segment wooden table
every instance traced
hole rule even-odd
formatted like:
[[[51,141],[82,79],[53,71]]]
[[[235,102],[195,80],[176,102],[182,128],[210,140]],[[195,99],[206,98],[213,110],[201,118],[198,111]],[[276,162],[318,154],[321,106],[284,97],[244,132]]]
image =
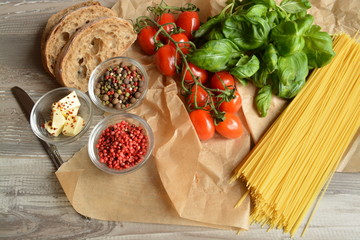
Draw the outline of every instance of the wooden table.
[[[19,86],[26,90],[35,101],[44,93],[59,86],[43,69],[40,58],[40,40],[42,29],[48,18],[51,14],[63,8],[74,4],[80,1],[30,0],[0,1],[0,95],[1,99],[0,118],[1,143],[0,148],[0,238],[9,239],[78,239],[82,238],[93,239],[271,239],[285,239],[290,238],[280,231],[275,230],[268,232],[258,226],[252,226],[250,231],[237,236],[235,232],[215,229],[196,227],[152,224],[121,222],[112,222],[84,219],[75,212],[66,197],[54,173],[54,167],[49,158],[32,132],[26,119],[11,93],[10,89],[14,86]],[[303,239],[360,239],[360,174],[336,173],[322,201],[306,234]],[[75,145],[59,147],[59,151],[65,161],[86,144],[87,135]],[[104,5],[110,7],[114,5],[115,0],[101,1]],[[98,122],[101,118],[101,113],[97,112],[94,123]]]

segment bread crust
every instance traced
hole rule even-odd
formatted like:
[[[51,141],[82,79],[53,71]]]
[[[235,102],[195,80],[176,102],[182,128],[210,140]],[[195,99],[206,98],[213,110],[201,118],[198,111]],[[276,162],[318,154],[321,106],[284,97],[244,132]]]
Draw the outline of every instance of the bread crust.
[[[88,81],[91,73],[99,63],[109,58],[122,55],[134,42],[137,36],[133,29],[132,25],[126,20],[116,17],[107,17],[95,20],[84,26],[75,33],[64,47],[58,56],[56,63],[55,70],[56,79],[64,86],[73,87],[85,92],[88,90]]]
[[[97,5],[87,6],[78,8],[70,12],[63,17],[52,29],[49,33],[43,50],[43,60],[44,66],[49,73],[54,76],[54,70],[56,62],[57,57],[61,50],[69,40],[74,33],[83,26],[88,23],[98,18],[112,16],[116,16],[115,12],[110,9],[109,8]]]
[[[55,25],[59,23],[59,22],[64,16],[70,12],[82,7],[97,5],[100,6],[100,2],[89,0],[91,1],[86,1],[73,5],[58,12],[52,15],[48,20],[44,28],[41,38],[41,46],[42,60],[46,59],[43,57],[44,53],[45,44],[47,40],[49,34],[52,29]],[[46,65],[43,61],[44,68],[47,69]],[[49,72],[52,76],[53,74]]]

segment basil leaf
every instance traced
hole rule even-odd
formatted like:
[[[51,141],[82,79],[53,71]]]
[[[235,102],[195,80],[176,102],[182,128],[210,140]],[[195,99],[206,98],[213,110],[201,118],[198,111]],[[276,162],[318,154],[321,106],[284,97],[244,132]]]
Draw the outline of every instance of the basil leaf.
[[[306,54],[308,58],[308,65],[310,69],[315,68],[319,68],[329,63],[336,53],[333,50],[332,40],[329,34],[325,32],[321,32],[319,26],[313,25],[308,32],[304,34],[305,41],[305,45],[303,50]]]
[[[220,14],[209,19],[208,21],[201,25],[197,31],[195,31],[194,36],[194,38],[198,38],[203,36],[206,34],[215,27],[220,24],[221,24],[222,20],[224,19],[224,15]]]
[[[253,83],[256,87],[261,88],[268,84],[268,79],[270,74],[264,62],[262,61],[260,61],[260,67],[258,71],[251,77]]]
[[[278,19],[278,13],[275,11],[271,11],[267,13],[267,17],[269,25],[271,29],[275,27],[277,25]]]
[[[290,15],[290,20],[294,20],[305,17],[307,15],[307,11],[302,11],[297,13],[291,14]]]
[[[253,6],[248,9],[245,15],[248,16],[262,17],[265,16],[268,10],[268,9],[265,5],[261,4],[257,4]]]
[[[271,104],[271,100],[272,96],[271,87],[270,85],[266,85],[259,90],[256,97],[255,96],[255,100],[257,107],[257,108],[260,113],[261,117],[266,117],[267,114]]]
[[[262,4],[268,7],[269,8],[273,8],[273,10],[276,6],[276,2],[273,0],[253,0],[254,3],[258,4]]]
[[[274,28],[273,29],[271,33],[271,36],[280,55],[290,55],[295,52],[303,49],[305,43],[303,37],[300,35],[298,35],[297,25],[295,21],[286,21],[288,22],[283,22],[278,25]]]
[[[289,13],[296,13],[301,12],[310,8],[311,8],[311,3],[307,0],[284,0],[280,3],[280,7],[284,10]]]
[[[227,6],[229,4],[234,4],[232,8],[237,10],[234,12],[240,12],[244,9],[248,8],[248,7],[253,5],[253,3],[254,5],[256,0],[241,0],[243,1],[235,0],[236,1],[232,0],[227,0],[226,2]]]
[[[221,71],[228,69],[228,63],[238,59],[241,55],[240,49],[231,40],[227,39],[222,39],[218,40],[211,40],[204,44],[201,48],[196,50],[187,57],[188,61],[194,64],[200,68],[213,72]]]
[[[226,38],[230,39],[240,47],[240,49],[247,50],[255,49],[261,46],[266,43],[270,28],[269,24],[263,19],[259,17],[251,16],[233,15],[225,20],[222,31]]]
[[[306,54],[301,51],[285,57],[279,57],[278,63],[277,78],[272,79],[276,81],[274,81],[275,91],[279,97],[286,98],[293,98],[301,89],[304,86],[306,77],[308,74],[308,63]]]
[[[292,83],[287,85],[280,83],[282,82],[277,82],[278,84],[278,92],[277,96],[282,97],[280,98],[290,99],[296,96],[306,83],[305,78],[303,79],[299,79],[295,81],[291,82]],[[276,87],[276,82],[274,82],[275,84]]]
[[[244,82],[240,79],[248,78],[255,74],[258,70],[260,66],[260,63],[257,57],[254,55],[250,58],[249,56],[245,55],[242,57],[241,57],[235,67],[230,70],[230,74],[231,74],[237,78],[240,82],[244,84]]]
[[[271,36],[280,55],[284,56],[293,54],[295,52],[302,50],[305,44],[305,41],[303,37],[305,33],[311,26],[313,22],[313,16],[307,14],[305,17],[298,19],[294,21],[286,21],[281,23],[274,28],[273,28],[271,32]]]
[[[307,14],[303,17],[299,18],[296,20],[295,21],[297,25],[297,27],[298,35],[302,35],[310,29],[313,23],[314,19],[315,18],[311,15]]]
[[[209,40],[216,40],[223,39],[225,38],[220,28],[216,27],[217,28],[214,28],[207,34],[206,39]]]
[[[277,52],[273,44],[270,43],[265,50],[264,54],[263,55],[263,59],[270,73],[271,73],[277,69],[277,65],[278,59]]]
[[[277,12],[278,16],[278,21],[277,23],[279,24],[286,19],[288,15],[287,16],[286,12],[282,11],[280,8],[276,8],[275,11]]]

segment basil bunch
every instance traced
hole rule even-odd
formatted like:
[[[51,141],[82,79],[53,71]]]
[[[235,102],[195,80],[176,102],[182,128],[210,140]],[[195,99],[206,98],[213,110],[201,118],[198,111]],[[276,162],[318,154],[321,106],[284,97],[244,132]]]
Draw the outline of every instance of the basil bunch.
[[[332,39],[328,33],[320,31],[320,27],[313,23],[314,17],[306,12],[312,6],[308,0],[284,0],[278,5],[272,0],[231,0],[221,13],[213,17],[209,18],[207,22],[201,25],[194,35],[197,40],[198,49],[188,55],[188,61],[208,71],[215,72],[224,70],[228,71],[244,85],[251,81],[259,90],[255,99],[258,110],[262,117],[266,116],[270,106],[272,93],[283,98],[290,99],[297,95],[305,83],[309,70],[321,67],[329,63],[335,54],[333,50]]]

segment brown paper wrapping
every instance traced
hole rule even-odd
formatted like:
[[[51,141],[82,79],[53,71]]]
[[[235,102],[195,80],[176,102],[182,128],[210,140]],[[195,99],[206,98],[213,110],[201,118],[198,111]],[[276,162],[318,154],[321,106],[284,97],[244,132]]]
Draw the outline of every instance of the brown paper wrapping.
[[[267,117],[262,119],[257,114],[253,99],[256,93],[255,87],[250,84],[246,87],[238,86],[243,100],[243,109],[238,113],[247,128],[241,138],[234,140],[227,140],[218,136],[208,141],[201,143],[198,139],[189,119],[188,114],[178,94],[178,89],[174,79],[162,77],[153,65],[153,57],[143,55],[135,43],[125,54],[140,61],[146,68],[150,77],[150,88],[142,105],[131,111],[145,118],[155,133],[155,147],[152,158],[139,170],[133,173],[121,176],[109,175],[97,169],[91,162],[87,153],[87,146],[77,153],[56,172],[58,178],[69,200],[76,211],[88,217],[105,220],[143,222],[205,226],[230,229],[247,229],[250,205],[248,197],[239,209],[232,208],[246,188],[240,183],[228,184],[232,171],[250,150],[251,141],[256,142],[286,106],[286,101],[275,97]],[[360,20],[358,11],[359,3],[355,1],[340,2],[340,0],[330,1],[315,2],[310,12],[315,15],[317,23],[331,33],[343,31],[353,34],[359,28]],[[136,17],[147,14],[146,7],[160,1],[137,0],[123,1],[119,0],[113,8],[122,18],[134,21]],[[338,170],[344,171],[359,171],[359,137],[351,146]],[[194,0],[181,3],[192,2],[201,9],[200,17],[203,22],[207,16],[217,14],[224,5],[224,0],[212,0],[206,1]],[[167,0],[168,5],[181,5],[177,0]]]
[[[142,54],[138,47],[134,44],[125,55],[136,59],[142,63],[148,72],[150,80],[150,87],[146,97],[139,107],[130,111],[143,117],[151,125],[155,138],[155,147],[152,159],[140,170],[134,173],[122,176],[115,176],[103,173],[92,164],[88,156],[86,146],[56,172],[66,194],[76,211],[88,217],[107,220],[183,224],[237,229],[248,227],[249,199],[238,209],[233,208],[241,195],[245,192],[245,188],[240,182],[229,185],[229,179],[232,171],[249,151],[250,147],[250,137],[246,129],[242,137],[235,140],[227,140],[218,136],[202,144],[199,140],[191,123],[186,109],[179,96],[176,82],[170,78],[163,77],[157,70],[153,63],[153,58]],[[240,116],[245,123],[244,115]]]

